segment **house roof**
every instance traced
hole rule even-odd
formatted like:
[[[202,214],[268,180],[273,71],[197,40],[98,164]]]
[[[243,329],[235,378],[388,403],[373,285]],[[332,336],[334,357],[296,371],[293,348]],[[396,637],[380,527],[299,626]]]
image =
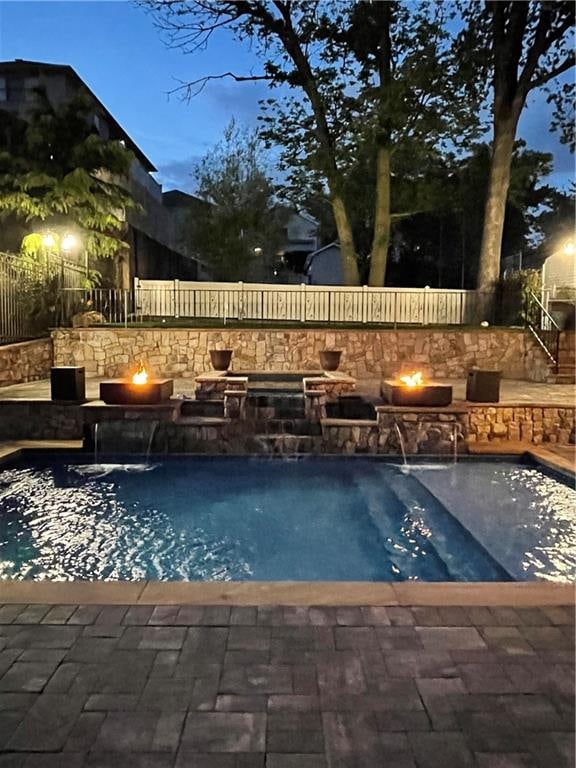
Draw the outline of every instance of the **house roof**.
[[[211,203],[196,196],[182,191],[183,190],[174,189],[162,193],[162,196],[164,204],[170,207],[210,207]]]
[[[332,241],[332,242],[315,251],[308,256],[305,262],[304,267],[304,274],[308,271],[315,257],[319,254],[331,248],[335,247],[339,249],[340,245],[338,241]]]
[[[64,73],[79,86],[84,88],[105,113],[110,125],[112,138],[119,140],[123,140],[128,148],[132,151],[148,172],[155,172],[157,169],[149,159],[98,98],[85,82],[69,64],[57,64],[19,59],[9,61],[0,61],[0,75],[9,74],[21,74],[28,72],[33,75],[39,76],[44,72]]]

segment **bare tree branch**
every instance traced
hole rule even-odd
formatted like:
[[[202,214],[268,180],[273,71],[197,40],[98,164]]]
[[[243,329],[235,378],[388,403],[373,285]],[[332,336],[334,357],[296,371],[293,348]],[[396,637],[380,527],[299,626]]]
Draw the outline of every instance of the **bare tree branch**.
[[[170,95],[185,91],[185,99],[189,100],[201,93],[209,82],[215,80],[220,80],[228,78],[238,82],[270,81],[270,77],[266,75],[238,75],[230,71],[217,75],[208,75],[189,82],[179,81],[180,85],[167,93]]]

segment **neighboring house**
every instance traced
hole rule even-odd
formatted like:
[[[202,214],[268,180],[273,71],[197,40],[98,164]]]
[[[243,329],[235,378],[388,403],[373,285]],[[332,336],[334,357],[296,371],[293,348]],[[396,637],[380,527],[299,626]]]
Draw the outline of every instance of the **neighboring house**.
[[[334,241],[319,249],[310,254],[306,260],[304,267],[304,272],[308,279],[308,283],[312,285],[344,285],[344,278],[341,260],[341,250],[338,242]]]
[[[195,262],[196,266],[195,276],[187,279],[202,280],[212,280],[212,271],[210,265],[199,257],[194,247],[194,240],[192,232],[192,221],[196,218],[203,216],[210,207],[209,203],[195,196],[179,190],[171,190],[163,193],[162,198],[164,207],[169,210],[172,227],[172,234],[174,246],[178,252],[183,254],[190,260]]]
[[[319,245],[319,225],[317,221],[304,211],[298,211],[290,210],[287,215],[287,221],[285,229],[285,241],[278,252],[282,264],[289,270],[295,273],[303,274],[306,261],[310,254],[317,250]]]
[[[130,247],[129,259],[120,263],[116,276],[117,282],[124,287],[131,285],[133,277],[198,279],[199,273],[204,271],[184,244],[179,224],[181,217],[175,214],[176,207],[165,203],[161,185],[151,176],[157,169],[70,65],[17,60],[0,62],[0,108],[25,119],[34,103],[36,88],[43,87],[51,103],[56,106],[70,100],[80,88],[86,91],[94,101],[93,126],[100,136],[106,139],[122,141],[135,155],[128,182],[130,192],[143,208],[145,213],[129,211],[127,215],[128,231],[126,239]]]

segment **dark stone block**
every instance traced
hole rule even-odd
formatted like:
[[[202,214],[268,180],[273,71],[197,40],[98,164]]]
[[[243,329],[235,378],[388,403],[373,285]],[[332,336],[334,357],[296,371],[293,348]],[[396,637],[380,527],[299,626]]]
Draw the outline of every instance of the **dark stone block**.
[[[410,387],[395,381],[387,380],[382,383],[382,393],[387,402],[392,405],[404,407],[444,407],[452,404],[452,387],[449,385],[444,385],[432,383],[419,386]]]
[[[100,397],[106,404],[117,405],[151,405],[161,403],[169,400],[173,393],[173,379],[157,379],[151,380],[146,384],[134,384],[128,380],[119,379],[100,382]]]
[[[84,402],[86,398],[85,389],[85,368],[80,366],[62,366],[60,367],[52,367],[50,376],[51,386],[51,400],[58,402],[74,402],[72,403]]]

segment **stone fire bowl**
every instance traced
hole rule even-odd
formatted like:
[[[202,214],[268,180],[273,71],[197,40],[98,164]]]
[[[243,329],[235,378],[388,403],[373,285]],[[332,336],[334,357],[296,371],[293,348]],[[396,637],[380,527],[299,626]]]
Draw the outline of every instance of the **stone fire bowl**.
[[[173,379],[153,379],[145,384],[134,384],[131,380],[118,379],[100,382],[100,399],[110,405],[152,405],[161,403],[169,400],[173,393]]]
[[[452,386],[430,382],[421,386],[413,387],[409,387],[402,383],[394,380],[385,380],[382,384],[382,395],[390,405],[405,407],[443,407],[452,404]]]

